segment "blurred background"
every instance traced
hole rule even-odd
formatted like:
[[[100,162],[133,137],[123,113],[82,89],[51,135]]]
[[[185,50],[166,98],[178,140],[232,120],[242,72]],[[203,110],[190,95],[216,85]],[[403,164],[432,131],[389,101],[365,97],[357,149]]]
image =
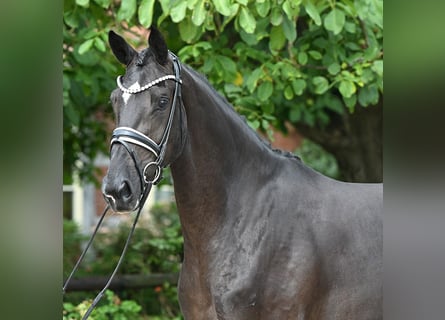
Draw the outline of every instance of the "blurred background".
[[[26,1],[17,0],[2,3],[0,14],[0,35],[2,42],[0,53],[0,95],[2,99],[0,106],[0,210],[2,214],[0,228],[0,252],[2,256],[0,267],[0,305],[2,319],[59,319],[63,311],[61,288],[63,281],[63,200],[63,183],[64,141],[64,117],[63,80],[66,25],[60,14],[76,7],[77,12],[98,10],[93,1],[81,3],[90,7],[75,6],[73,1],[55,1],[46,0]],[[393,0],[384,4],[385,72],[384,144],[385,218],[384,223],[385,319],[407,320],[416,319],[442,319],[445,260],[445,170],[445,150],[443,146],[445,110],[444,106],[445,60],[444,21],[445,2],[436,0],[426,0],[421,2]],[[179,33],[167,34],[164,22],[160,21],[163,32],[172,47],[171,41],[182,37]],[[119,21],[109,18],[109,27],[119,31],[122,26]],[[296,2],[301,7],[298,20],[304,20],[306,1]],[[207,42],[223,33],[206,30]],[[114,88],[114,78],[121,70],[106,79]],[[268,37],[264,36],[260,42],[268,50]],[[111,54],[106,49],[101,58],[111,59]],[[113,8],[115,15],[120,6],[119,0]],[[175,25],[168,14],[165,23]],[[186,20],[195,11],[188,8]],[[297,40],[302,34],[301,30],[296,27]],[[250,16],[243,13],[243,25]],[[156,2],[153,9],[159,11],[160,4]],[[326,9],[320,14],[323,18],[330,10]],[[140,26],[134,13],[134,25]],[[358,5],[364,1],[347,1]],[[195,19],[201,17],[201,11],[197,11]],[[96,24],[96,20],[88,20],[87,24]],[[108,101],[108,90],[102,104]],[[143,47],[144,39],[137,38]],[[250,0],[246,7],[254,6]],[[121,67],[113,60],[115,68]],[[344,21],[351,21],[348,14]],[[310,1],[317,4],[325,1]],[[85,42],[78,39],[77,45]],[[344,1],[332,1],[337,4]]]
[[[201,72],[247,121],[250,126],[277,148],[292,152],[300,156],[304,162],[318,171],[333,178],[350,182],[383,182],[382,150],[383,80],[383,1],[375,0],[346,1],[234,0],[116,0],[65,0],[63,15],[63,277],[67,277],[105,206],[100,190],[100,184],[108,165],[108,148],[114,121],[109,96],[115,86],[115,78],[125,71],[109,50],[107,35],[109,30],[119,33],[137,49],[146,48],[151,24],[158,26],[167,41],[169,49],[178,55],[181,61]],[[129,251],[119,272],[119,285],[115,285],[93,314],[98,319],[119,319],[181,319],[177,298],[176,283],[182,257],[182,238],[169,172],[163,182],[153,190],[145,206]],[[89,301],[104,284],[104,277],[111,273],[118,259],[133,217],[109,214],[92,250],[78,273],[70,291],[64,297],[64,319],[76,319],[88,308]]]

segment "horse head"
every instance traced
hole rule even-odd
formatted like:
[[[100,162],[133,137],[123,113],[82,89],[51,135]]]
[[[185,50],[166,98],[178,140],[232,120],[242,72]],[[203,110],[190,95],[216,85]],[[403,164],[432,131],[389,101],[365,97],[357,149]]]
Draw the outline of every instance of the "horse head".
[[[110,100],[115,114],[116,128],[113,132],[110,149],[110,165],[102,187],[103,194],[115,212],[126,212],[134,210],[142,206],[151,188],[151,184],[156,184],[161,178],[163,168],[175,160],[181,152],[184,142],[186,126],[184,113],[180,92],[181,88],[180,65],[177,57],[168,51],[166,43],[159,31],[152,26],[148,41],[149,47],[139,52],[130,46],[123,38],[112,31],[109,32],[109,44],[116,58],[126,66],[125,74],[117,78],[118,87],[111,94]]]

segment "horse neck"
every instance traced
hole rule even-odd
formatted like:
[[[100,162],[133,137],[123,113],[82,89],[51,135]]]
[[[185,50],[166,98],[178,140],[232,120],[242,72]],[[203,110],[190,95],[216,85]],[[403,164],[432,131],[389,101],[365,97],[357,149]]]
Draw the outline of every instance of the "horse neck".
[[[242,179],[249,170],[258,170],[261,161],[266,162],[265,157],[267,148],[257,135],[252,131],[219,94],[200,76],[185,66],[183,73],[182,97],[187,116],[188,135],[186,144],[181,155],[171,166],[176,198],[183,228],[184,236],[187,241],[187,232],[199,234],[201,238],[218,226],[218,221],[223,218],[221,209],[224,205],[231,187],[237,180]]]

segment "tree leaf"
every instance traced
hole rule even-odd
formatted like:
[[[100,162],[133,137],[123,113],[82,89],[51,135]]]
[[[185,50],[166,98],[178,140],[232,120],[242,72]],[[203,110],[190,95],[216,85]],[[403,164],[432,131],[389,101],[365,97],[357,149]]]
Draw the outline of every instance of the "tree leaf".
[[[284,64],[280,67],[281,71],[281,75],[283,79],[292,79],[290,80],[297,78],[301,76],[301,71],[297,67],[290,63],[282,63]]]
[[[159,0],[158,2],[160,3],[163,14],[163,16],[168,15],[170,12],[170,8],[171,0]]]
[[[303,92],[306,87],[306,81],[302,79],[296,79],[292,81],[292,87],[295,94],[299,96],[303,94]]]
[[[77,15],[72,12],[65,12],[64,15],[64,22],[69,26],[72,28],[77,28],[79,24],[78,17]]]
[[[374,61],[372,67],[370,68],[380,76],[383,76],[383,60],[378,60]]]
[[[297,57],[298,61],[301,65],[305,65],[306,64],[308,60],[308,56],[306,52],[299,52]]]
[[[344,26],[346,31],[353,34],[354,33],[356,32],[356,25],[352,22],[345,22],[345,26]]]
[[[269,129],[270,125],[268,121],[266,119],[262,119],[261,124],[262,128],[265,130]],[[273,106],[274,105],[270,104],[271,106],[272,107],[267,109],[267,111],[265,109],[266,114],[267,113],[272,113],[273,111]],[[266,112],[269,111],[271,112]]]
[[[274,8],[273,6],[272,12],[270,17],[270,21],[273,26],[280,26],[283,20],[282,11],[280,7],[279,6],[275,6]]]
[[[284,45],[286,41],[286,38],[284,34],[283,29],[281,26],[273,26],[271,29],[269,46],[272,52],[273,51],[278,51],[283,48]]]
[[[221,64],[221,68],[225,83],[226,82],[232,82],[236,79],[237,75],[237,68],[235,62],[231,59],[225,56],[219,55],[216,58],[217,63]]]
[[[317,76],[313,78],[312,82],[315,86],[315,90],[313,91],[317,94],[321,94],[320,95],[324,93],[328,90],[329,86],[329,84],[328,80],[324,77],[320,76]]]
[[[321,26],[321,18],[317,9],[313,3],[312,0],[305,0],[304,3],[305,10],[315,23],[317,26]]]
[[[308,50],[308,54],[315,60],[321,60],[322,58],[322,54],[319,52],[314,50],[310,50],[309,52]]]
[[[77,0],[75,1],[77,5],[87,8],[86,7],[90,6],[89,5],[89,0]]]
[[[213,4],[214,4],[216,10],[221,14],[225,16],[229,16],[231,15],[230,2],[229,0],[213,0]]]
[[[80,45],[78,51],[79,54],[82,55],[88,51],[89,51],[92,46],[94,42],[94,39],[90,39],[88,40],[87,40]]]
[[[90,39],[96,37],[98,34],[96,29],[94,28],[90,28],[92,29],[87,29],[85,30],[89,30],[83,34],[82,37],[84,39]]]
[[[260,125],[260,121],[255,119],[256,120],[247,120],[247,122],[252,129],[256,130],[258,129]]]
[[[292,21],[290,20],[286,17],[284,17],[282,26],[284,34],[286,37],[290,42],[294,42],[296,39],[297,38],[296,25],[295,21]]]
[[[298,17],[300,10],[300,5],[302,1],[303,0],[285,0],[282,6],[283,10],[286,14],[288,19],[291,20],[293,20]]]
[[[79,126],[80,118],[78,111],[69,104],[69,105],[64,106],[64,113],[67,117],[71,123],[69,123],[73,126]]]
[[[343,100],[345,104],[350,112],[351,113],[353,113],[354,112],[357,101],[357,94],[356,96],[355,94],[348,98],[347,98],[343,96]]]
[[[302,115],[300,107],[296,106],[291,109],[289,113],[289,120],[294,123],[300,120]]]
[[[339,73],[341,69],[341,67],[337,62],[333,62],[335,63],[330,64],[328,68],[328,72],[332,75],[335,75]]]
[[[177,23],[183,20],[185,17],[187,6],[187,1],[181,1],[179,2],[180,3],[176,2],[177,4],[173,7],[171,8],[170,15],[173,22]]]
[[[191,10],[193,10],[194,9],[196,4],[198,0],[189,0],[185,1],[187,2],[187,8]]]
[[[358,16],[363,20],[368,21],[382,29],[383,27],[383,0],[355,0],[354,4],[356,8]]]
[[[314,114],[306,109],[303,109],[303,115],[302,113],[303,119],[309,126],[313,127],[315,124],[315,118]]]
[[[265,101],[269,99],[273,92],[273,87],[272,82],[268,81],[264,82],[257,88],[258,97],[261,101]]]
[[[206,12],[204,4],[204,0],[199,0],[195,8],[195,10],[193,10],[192,19],[193,24],[194,24],[197,26],[201,26],[205,20]]]
[[[136,11],[136,0],[122,0],[121,5],[118,11],[117,15],[117,19],[120,21],[125,20],[129,22],[135,13]]]
[[[110,5],[111,0],[94,0],[95,3],[99,4],[102,8],[107,9]]]
[[[345,23],[345,17],[344,12],[336,8],[335,8],[325,16],[324,20],[324,24],[325,28],[329,31],[332,31],[335,35],[339,34],[342,30]]]
[[[254,93],[253,92],[257,86],[257,84],[259,80],[263,74],[262,68],[260,67],[258,68],[257,68],[247,76],[245,83],[246,86],[250,93]]]
[[[244,29],[246,33],[252,33],[254,32],[256,27],[256,23],[255,19],[251,13],[246,7],[242,7],[240,13],[239,20],[240,26]]]
[[[356,88],[355,84],[351,81],[345,80],[340,81],[339,90],[343,97],[348,98],[349,98],[356,92]]]
[[[361,49],[359,45],[357,43],[353,42],[347,42],[344,46],[349,49],[353,51],[361,51]]]
[[[259,16],[263,18],[266,17],[270,10],[270,1],[266,1],[262,2],[256,2],[256,9]]]
[[[179,23],[179,32],[180,36],[185,42],[190,43],[193,41],[197,34],[199,28],[189,19],[185,19]]]
[[[344,105],[343,104],[337,96],[330,95],[329,98],[328,96],[325,103],[327,108],[339,114],[343,114],[344,109]]]
[[[270,101],[265,101],[261,104],[261,108],[264,114],[264,115],[268,115],[273,114],[275,108],[274,104]],[[262,125],[264,129],[267,129],[268,125],[268,124],[263,118]]]
[[[378,89],[376,85],[371,85],[363,87],[359,90],[358,97],[359,104],[365,107],[369,105],[375,105],[378,103],[379,97]]]
[[[105,52],[106,50],[106,46],[104,42],[100,37],[96,37],[94,41],[94,44],[97,49],[102,52]]]
[[[249,34],[244,31],[245,30],[240,30],[240,35],[241,39],[249,45],[251,46],[256,45],[259,41],[257,37],[258,36],[253,33]]]
[[[142,1],[138,9],[138,16],[140,24],[147,28],[151,26],[153,17],[154,0],[142,0]]]
[[[287,85],[284,91],[284,95],[287,100],[289,100],[293,99],[294,95],[294,92],[291,86]]]

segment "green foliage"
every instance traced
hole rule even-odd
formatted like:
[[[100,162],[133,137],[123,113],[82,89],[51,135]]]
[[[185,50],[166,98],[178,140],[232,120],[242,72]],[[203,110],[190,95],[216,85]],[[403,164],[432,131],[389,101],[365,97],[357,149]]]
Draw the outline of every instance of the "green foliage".
[[[353,1],[349,2],[324,0],[316,1],[279,1],[266,0],[257,2],[243,1],[226,1],[227,7],[232,6],[231,14],[221,14],[216,3],[203,8],[214,18],[195,21],[195,25],[201,28],[191,30],[189,35],[181,33],[182,40],[190,44],[179,51],[179,57],[207,75],[212,83],[222,94],[226,96],[239,112],[246,115],[250,124],[265,123],[259,128],[266,129],[270,122],[276,127],[283,128],[284,121],[290,119],[294,124],[301,122],[314,126],[323,126],[328,124],[330,118],[328,114],[333,109],[326,102],[326,97],[337,106],[341,104],[343,108],[335,108],[335,112],[344,112],[344,106],[352,113],[358,103],[364,107],[375,104],[383,93],[382,50],[382,1],[374,0]],[[216,61],[218,55],[224,56],[235,64],[237,76],[231,81],[237,89],[227,84],[228,79],[225,72]],[[205,39],[207,46],[205,50],[195,47]],[[188,19],[189,14],[185,13],[183,21]]]
[[[152,220],[149,225],[139,223],[134,234],[124,262],[117,274],[175,273],[179,271],[183,248],[183,239],[181,233],[179,219],[175,205],[171,204],[157,205],[151,211]],[[95,253],[94,259],[85,259],[76,274],[77,277],[111,274],[117,263],[130,228],[130,224],[123,224],[116,230],[99,233],[93,243],[92,249]],[[142,314],[158,315],[160,319],[180,319],[180,312],[176,286],[166,283],[160,286],[139,290],[126,290],[119,292],[119,297],[131,300],[142,306]],[[68,276],[80,253],[80,242],[86,239],[79,234],[76,225],[72,222],[64,221],[64,277]],[[65,302],[69,303],[68,307],[74,310],[69,312],[84,312],[91,302],[84,301],[85,297],[94,298],[93,293],[73,292],[65,295]],[[101,310],[101,313],[110,310],[111,306]],[[119,309],[124,306],[114,306],[119,314]]]
[[[304,139],[302,145],[296,150],[295,154],[299,155],[304,162],[317,171],[325,175],[335,179],[339,179],[340,175],[337,163],[335,158],[321,147],[317,144],[307,139]]]
[[[121,301],[118,296],[108,289],[105,293],[104,302],[93,310],[90,316],[90,320],[106,320],[110,319],[119,320],[134,320],[141,319],[140,314],[142,307],[134,301],[126,300]],[[92,302],[93,301],[83,301],[77,305],[67,302],[63,304],[63,320],[74,320],[81,319],[88,309]]]
[[[333,8],[329,13],[325,15],[324,21],[324,25],[326,29],[327,30],[332,31],[334,35],[335,35],[339,34],[342,30],[345,23],[345,15],[342,10],[336,9],[338,8]]]
[[[128,251],[125,258],[125,263],[120,267],[119,274],[131,274],[168,273],[179,272],[179,264],[181,260],[183,238],[181,234],[179,220],[175,206],[172,204],[167,205],[159,205],[153,209],[151,214],[154,216],[153,224],[148,227],[143,225],[136,228]],[[131,227],[131,224],[121,224],[117,231],[113,231],[113,235],[111,238],[109,233],[99,233],[95,241],[94,248],[96,252],[96,256],[94,260],[87,268],[80,272],[85,274],[108,274],[112,272],[117,262]]]
[[[166,37],[170,49],[178,54],[181,60],[205,74],[218,91],[229,99],[237,111],[245,115],[250,126],[267,131],[270,125],[284,130],[284,123],[289,120],[294,124],[303,123],[312,126],[322,127],[328,125],[331,113],[354,112],[356,107],[366,107],[376,104],[383,94],[383,0],[334,1],[330,0],[264,0],[260,1],[238,0],[193,0],[175,1],[133,0],[113,1],[107,0],[83,1],[65,0],[64,20],[64,164],[67,171],[78,169],[83,177],[91,171],[91,160],[100,151],[107,151],[104,118],[112,112],[107,104],[109,92],[115,87],[114,79],[122,70],[106,48],[106,34],[111,27],[119,33],[136,25],[148,26],[152,23],[158,25]],[[145,46],[146,40],[135,36],[136,46]]]
[[[93,180],[94,174],[92,160],[101,152],[107,152],[107,142],[105,117],[110,118],[111,111],[108,105],[108,96],[115,85],[114,76],[118,71],[118,67],[107,48],[107,35],[108,29],[106,21],[109,14],[107,10],[113,7],[110,0],[80,1],[74,1],[66,0],[63,17],[64,21],[63,38],[63,79],[64,151],[63,155],[64,165],[64,183],[71,183],[72,172],[77,170],[82,178]]]
[[[81,246],[80,248],[81,241],[86,238],[80,234],[78,230],[78,226],[72,221],[64,219],[63,224],[63,234],[64,238],[63,245],[63,262],[64,276],[67,277],[72,268],[76,262],[77,258],[80,256],[81,250]]]

